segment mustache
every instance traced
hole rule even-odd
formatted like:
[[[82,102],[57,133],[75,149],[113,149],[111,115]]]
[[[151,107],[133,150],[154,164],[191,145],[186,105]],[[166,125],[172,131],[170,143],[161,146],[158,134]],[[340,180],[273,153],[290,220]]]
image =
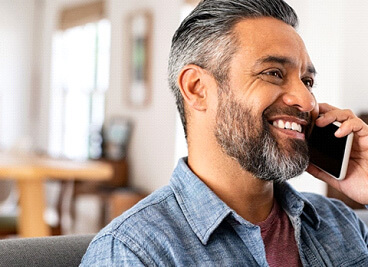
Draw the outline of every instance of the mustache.
[[[309,127],[312,123],[312,117],[310,113],[308,112],[303,112],[297,109],[298,108],[288,107],[282,107],[284,108],[276,107],[269,107],[263,112],[263,116],[264,118],[268,118],[272,116],[281,115],[286,115],[291,116],[304,120],[308,123],[308,125]]]

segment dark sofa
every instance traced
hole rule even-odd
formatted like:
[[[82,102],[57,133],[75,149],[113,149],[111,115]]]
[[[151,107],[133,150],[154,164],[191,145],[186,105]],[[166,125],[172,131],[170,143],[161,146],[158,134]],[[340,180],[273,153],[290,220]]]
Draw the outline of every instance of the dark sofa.
[[[36,266],[50,266],[54,267],[61,266],[78,266],[86,250],[94,235],[67,235],[65,236],[59,236],[36,238],[5,239],[0,241],[0,266],[8,267],[17,266],[25,266],[29,267]]]

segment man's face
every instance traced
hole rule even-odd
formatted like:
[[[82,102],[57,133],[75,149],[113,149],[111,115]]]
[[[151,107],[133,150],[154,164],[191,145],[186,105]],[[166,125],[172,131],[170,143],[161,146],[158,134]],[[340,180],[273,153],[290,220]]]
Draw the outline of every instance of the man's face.
[[[308,151],[305,136],[318,113],[318,106],[311,91],[315,72],[305,48],[304,44],[299,36],[292,27],[278,20],[271,18],[246,19],[236,25],[235,30],[239,45],[238,50],[231,61],[227,84],[220,85],[215,130],[216,139],[226,153],[237,160],[242,167],[256,177],[264,180],[281,181],[301,174],[308,165]]]

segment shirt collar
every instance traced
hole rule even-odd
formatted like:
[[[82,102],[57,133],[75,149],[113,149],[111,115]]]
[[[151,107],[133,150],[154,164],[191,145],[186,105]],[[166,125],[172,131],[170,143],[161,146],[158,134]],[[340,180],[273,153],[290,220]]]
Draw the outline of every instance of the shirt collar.
[[[308,200],[306,196],[299,192],[294,189],[289,183],[285,182],[280,184],[275,184],[275,196],[279,201],[282,207],[290,217],[299,217],[303,215],[306,220],[316,229],[318,229],[320,225],[320,218],[314,205]]]
[[[182,210],[184,215],[193,231],[204,245],[206,245],[211,235],[214,231],[228,215],[232,214],[233,218],[243,222],[248,226],[255,226],[243,220],[212,191],[191,171],[187,164],[187,158],[181,158],[173,173],[171,180],[170,185]],[[308,200],[305,196],[295,190],[287,183],[275,184],[275,195],[280,202],[280,204],[289,215],[293,217],[298,217],[304,214],[306,219],[317,229],[319,226],[319,217],[315,208]]]
[[[212,191],[191,171],[186,162],[187,158],[180,159],[171,179],[170,185],[182,210],[184,215],[193,231],[204,245],[206,245],[212,233],[220,224],[232,211],[226,204],[217,197],[213,191]]]

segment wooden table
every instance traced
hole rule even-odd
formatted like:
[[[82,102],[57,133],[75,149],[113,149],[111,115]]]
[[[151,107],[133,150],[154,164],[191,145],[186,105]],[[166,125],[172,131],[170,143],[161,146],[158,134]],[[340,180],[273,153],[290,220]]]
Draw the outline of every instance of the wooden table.
[[[81,180],[98,181],[107,180],[111,178],[113,174],[113,169],[109,164],[97,161],[75,161],[30,155],[18,154],[0,154],[0,179],[11,179],[16,180],[19,192],[19,203],[20,211],[18,224],[19,228],[19,235],[22,237],[32,237],[47,236],[51,234],[50,228],[46,223],[44,219],[44,212],[46,207],[44,190],[43,186],[46,179],[75,180]]]

